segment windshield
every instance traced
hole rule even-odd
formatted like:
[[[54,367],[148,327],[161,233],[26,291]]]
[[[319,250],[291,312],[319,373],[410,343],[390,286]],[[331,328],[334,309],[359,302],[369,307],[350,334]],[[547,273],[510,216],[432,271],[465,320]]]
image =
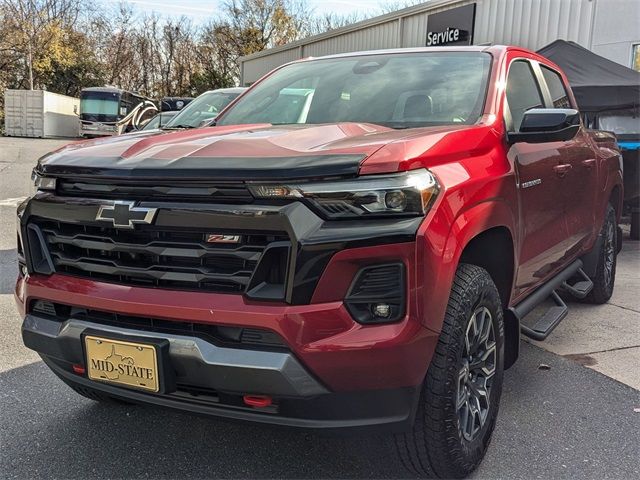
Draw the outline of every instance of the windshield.
[[[103,115],[118,115],[119,100],[119,96],[117,93],[105,92],[81,92],[80,112],[84,114]]]
[[[187,105],[171,120],[166,125],[167,128],[191,127],[195,128],[200,126],[204,121],[214,119],[220,111],[239,95],[239,93],[208,92],[201,95]]]
[[[448,124],[471,124],[476,122],[482,113],[491,61],[490,55],[482,52],[422,52],[417,53],[372,55],[316,60],[289,65],[275,72],[244,95],[216,124],[221,125],[263,123],[280,124],[306,123],[313,124],[344,122],[365,122],[401,128]]]
[[[147,122],[141,130],[150,130],[159,128],[166,125],[176,114],[173,112],[163,112],[163,113],[155,115],[152,119]]]

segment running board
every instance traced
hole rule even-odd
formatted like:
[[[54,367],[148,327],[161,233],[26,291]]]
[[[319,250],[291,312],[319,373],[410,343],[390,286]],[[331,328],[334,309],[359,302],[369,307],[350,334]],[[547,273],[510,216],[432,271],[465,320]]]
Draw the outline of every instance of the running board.
[[[537,320],[535,324],[531,328],[525,325],[521,325],[521,333],[530,338],[540,341],[545,340],[566,316],[568,312],[568,307],[555,290],[551,295],[551,299],[555,302],[555,306],[550,307],[544,315]]]
[[[510,309],[515,316],[521,323],[520,331],[524,335],[535,340],[541,341],[546,339],[549,335],[567,315],[568,311],[568,307],[560,297],[556,291],[558,288],[567,286],[574,289],[581,294],[584,292],[587,286],[580,283],[570,285],[566,282],[579,271],[586,276],[582,270],[582,260],[576,260],[570,265],[546,283],[539,288],[523,301]],[[533,327],[522,325],[522,319],[525,317],[539,305],[550,298],[556,304],[549,308],[545,314],[537,320]],[[584,294],[586,296],[593,286],[592,284]]]
[[[583,270],[584,269],[580,268],[575,273],[583,279],[573,284],[569,284],[566,280],[562,285],[562,288],[578,299],[583,299],[590,293],[594,286],[592,281]]]

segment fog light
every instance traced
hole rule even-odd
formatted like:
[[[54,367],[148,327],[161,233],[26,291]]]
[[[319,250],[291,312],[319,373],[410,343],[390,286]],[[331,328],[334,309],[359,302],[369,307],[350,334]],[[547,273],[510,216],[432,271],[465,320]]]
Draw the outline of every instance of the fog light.
[[[405,210],[407,203],[407,199],[405,193],[399,190],[389,192],[385,194],[385,203],[387,208],[395,210]]]
[[[405,304],[406,291],[405,284],[405,270],[402,262],[397,263],[372,265],[363,267],[358,271],[346,296],[344,302],[347,309],[355,321],[362,324],[381,324],[399,321],[404,317],[406,309]]]
[[[391,307],[389,304],[383,303],[379,303],[374,305],[373,309],[373,313],[375,317],[382,318],[388,318],[391,314]]]

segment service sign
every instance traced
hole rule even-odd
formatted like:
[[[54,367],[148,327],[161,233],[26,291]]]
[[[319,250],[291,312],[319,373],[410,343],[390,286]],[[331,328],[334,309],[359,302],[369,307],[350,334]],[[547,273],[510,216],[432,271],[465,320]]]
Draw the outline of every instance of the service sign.
[[[475,20],[476,3],[467,5],[429,15],[427,22],[427,29],[426,46],[465,45],[471,45],[473,42],[473,31]]]

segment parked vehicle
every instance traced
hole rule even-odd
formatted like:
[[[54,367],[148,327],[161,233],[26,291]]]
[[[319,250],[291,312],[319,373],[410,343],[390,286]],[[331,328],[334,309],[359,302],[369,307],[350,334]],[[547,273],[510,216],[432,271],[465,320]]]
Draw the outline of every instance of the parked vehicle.
[[[19,207],[19,276],[15,287],[25,345],[39,353],[53,372],[80,394],[98,401],[129,400],[236,419],[307,428],[381,427],[395,433],[391,449],[413,473],[450,478],[468,475],[482,461],[495,425],[505,369],[517,360],[521,333],[539,340],[546,338],[568,312],[559,290],[593,304],[605,303],[613,292],[620,238],[617,226],[623,195],[620,155],[612,134],[585,131],[563,72],[539,55],[516,47],[446,47],[344,54],[295,62],[273,71],[222,112],[214,127],[70,146],[40,159],[34,171],[36,194]],[[296,88],[313,89],[313,98],[304,117],[271,107]],[[548,298],[555,304],[538,319],[524,318]]]
[[[179,111],[191,102],[195,98],[191,97],[163,97],[160,101],[160,109],[162,112],[175,111]]]
[[[239,87],[207,91],[199,96],[187,106],[167,124],[165,128],[170,129],[196,128],[204,125],[214,120],[222,110],[241,94],[247,88]]]
[[[157,113],[158,109],[153,101],[135,93],[113,87],[95,87],[82,89],[80,97],[80,132],[82,136],[89,138],[93,137],[118,135],[138,129]]]
[[[143,131],[158,129],[162,128],[164,126],[180,112],[178,111],[167,111],[159,113],[149,120],[140,130]]]
[[[278,120],[278,124],[287,124],[306,123],[306,121],[314,94],[314,89],[308,88],[285,88],[275,93],[273,98],[267,99],[268,105],[261,109],[259,114],[257,114],[255,120],[260,123],[271,123],[274,118]]]

